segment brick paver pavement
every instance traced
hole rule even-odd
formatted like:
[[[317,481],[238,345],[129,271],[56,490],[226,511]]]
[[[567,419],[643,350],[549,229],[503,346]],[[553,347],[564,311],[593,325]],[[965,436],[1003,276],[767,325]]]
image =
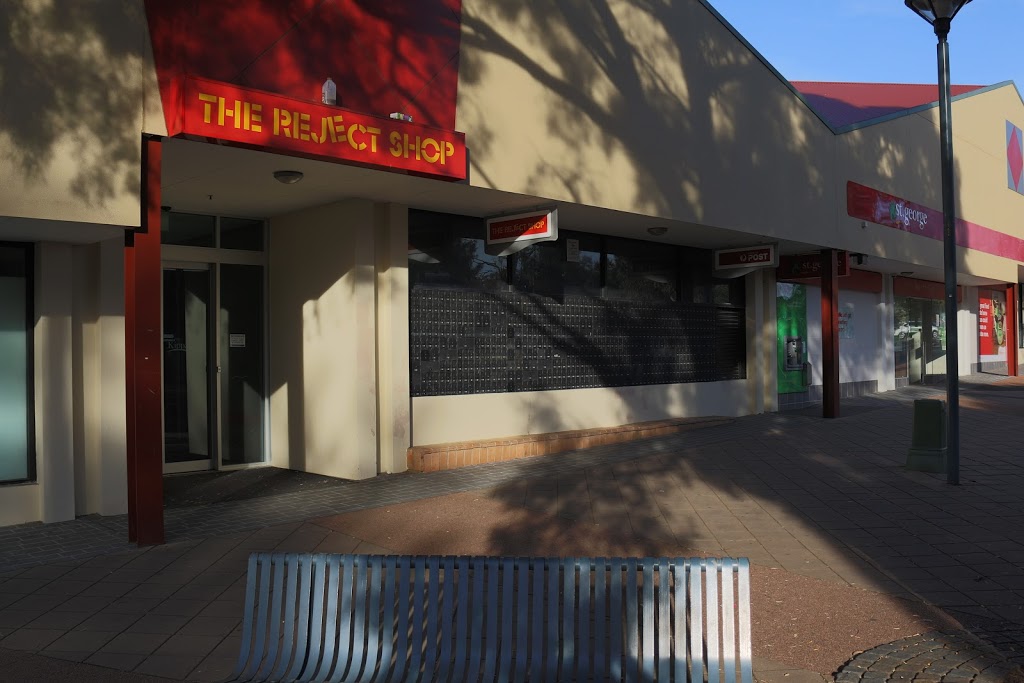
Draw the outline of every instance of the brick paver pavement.
[[[1024,618],[1024,472],[1013,416],[1024,416],[1024,386],[975,378],[962,382],[962,486],[948,487],[943,475],[904,471],[913,398],[936,395],[936,389],[916,388],[843,402],[843,418],[828,421],[809,413],[750,416],[719,426],[641,442],[601,447],[569,454],[434,473],[391,476],[322,489],[166,511],[169,545],[141,550],[127,545],[124,517],[0,529],[0,681],[15,649],[21,663],[36,653],[63,660],[179,679],[214,680],[226,674],[237,652],[245,558],[251,550],[275,549],[377,552],[394,551],[599,554],[719,554],[748,556],[755,565],[755,640],[760,640],[756,674],[763,680],[822,680],[856,654],[927,630],[955,640],[960,632],[933,605],[971,629],[976,640],[1019,662]]]

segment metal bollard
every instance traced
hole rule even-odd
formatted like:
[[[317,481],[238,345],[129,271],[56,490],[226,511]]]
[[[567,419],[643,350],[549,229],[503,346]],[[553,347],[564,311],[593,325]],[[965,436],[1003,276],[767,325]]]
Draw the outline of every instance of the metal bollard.
[[[908,451],[906,467],[908,470],[940,473],[946,471],[946,402],[936,399],[916,399],[914,404],[911,446]]]

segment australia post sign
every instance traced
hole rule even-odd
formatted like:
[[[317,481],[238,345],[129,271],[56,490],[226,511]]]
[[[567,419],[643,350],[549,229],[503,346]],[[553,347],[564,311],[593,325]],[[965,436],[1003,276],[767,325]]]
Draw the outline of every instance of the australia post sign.
[[[776,245],[771,244],[750,247],[721,249],[714,251],[714,266],[716,270],[758,267],[776,267],[778,263],[778,254]]]
[[[273,150],[290,151],[301,155],[384,169],[409,172],[452,180],[465,180],[467,161],[464,134],[425,126],[409,122],[286,97],[220,82],[186,77],[180,81],[176,96],[180,101],[180,116],[172,118],[169,135],[195,135]]]

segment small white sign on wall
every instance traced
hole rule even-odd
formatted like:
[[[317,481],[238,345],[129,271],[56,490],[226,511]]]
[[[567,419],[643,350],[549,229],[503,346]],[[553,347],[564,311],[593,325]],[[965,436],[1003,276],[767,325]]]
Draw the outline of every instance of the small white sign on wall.
[[[566,241],[566,258],[567,262],[578,263],[580,260],[580,253],[579,240],[577,239],[568,238]]]
[[[229,335],[229,344],[230,348],[246,348],[246,334],[241,334],[233,333]]]

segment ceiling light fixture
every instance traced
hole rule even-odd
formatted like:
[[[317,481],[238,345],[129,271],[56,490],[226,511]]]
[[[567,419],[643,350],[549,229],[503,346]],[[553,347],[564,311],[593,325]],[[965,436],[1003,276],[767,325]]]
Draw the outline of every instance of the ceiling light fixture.
[[[303,179],[304,175],[301,171],[287,170],[278,170],[273,173],[273,177],[278,181],[284,184],[294,184]]]
[[[667,231],[667,227],[663,226],[655,226],[647,228],[647,232],[653,236],[660,236],[664,235]]]

